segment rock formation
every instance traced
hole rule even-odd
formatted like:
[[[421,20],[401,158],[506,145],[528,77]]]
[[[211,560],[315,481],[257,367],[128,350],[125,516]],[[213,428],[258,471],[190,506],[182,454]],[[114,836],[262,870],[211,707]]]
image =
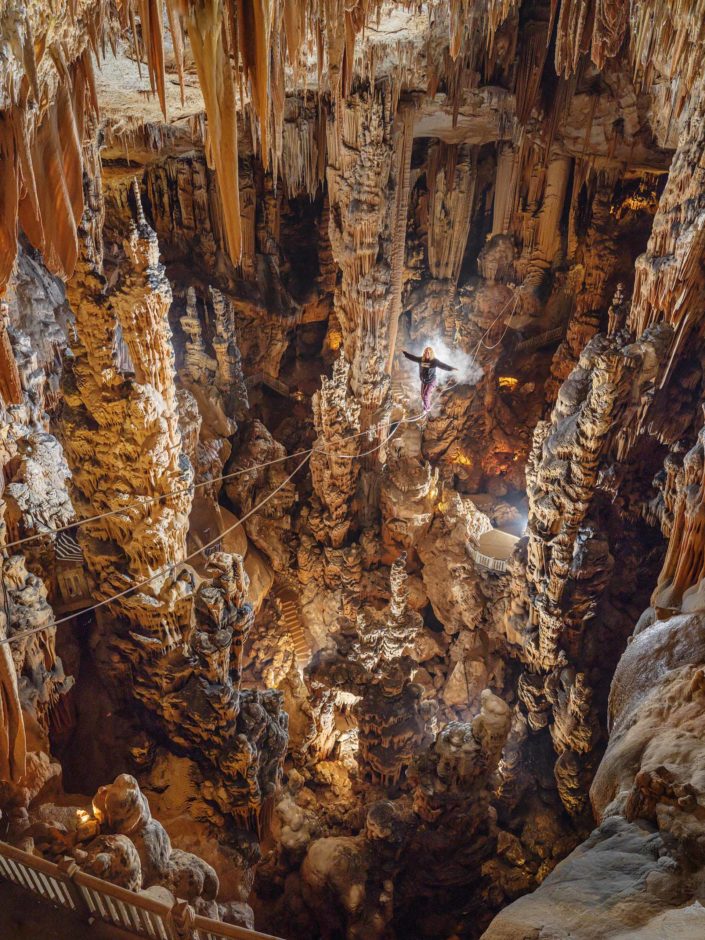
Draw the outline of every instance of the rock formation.
[[[352,712],[359,730],[359,763],[362,776],[386,786],[396,784],[423,740],[425,727],[420,687],[412,682],[415,665],[412,654],[423,625],[419,615],[407,606],[405,559],[403,554],[391,568],[390,603],[384,613],[364,608],[351,597],[347,599],[335,633],[330,638],[333,647],[317,653],[309,668],[309,681],[314,693],[321,687],[352,696],[354,703]]]

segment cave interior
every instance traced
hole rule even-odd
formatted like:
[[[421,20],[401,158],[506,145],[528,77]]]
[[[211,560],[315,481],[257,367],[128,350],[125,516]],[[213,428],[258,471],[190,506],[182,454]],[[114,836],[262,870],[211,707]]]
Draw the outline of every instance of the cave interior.
[[[705,919],[705,0],[0,0],[0,936],[13,940],[100,938],[347,940],[703,940]],[[109,901],[90,907],[86,884]]]

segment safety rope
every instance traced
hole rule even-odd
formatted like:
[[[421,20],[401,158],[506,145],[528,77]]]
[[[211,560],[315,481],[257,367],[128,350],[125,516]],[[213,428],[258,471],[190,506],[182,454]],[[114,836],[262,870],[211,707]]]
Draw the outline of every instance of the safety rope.
[[[0,644],[8,644],[58,626],[84,614],[90,613],[140,590],[154,581],[194,559],[199,555],[215,545],[255,514],[291,481],[294,476],[308,461],[313,453],[322,449],[312,448],[305,452],[304,458],[289,476],[259,503],[233,524],[220,533],[212,540],[178,562],[173,563],[155,573],[151,577],[91,606],[55,621],[51,624],[19,632],[9,637],[0,638]],[[424,416],[420,414],[412,418],[403,419],[397,423],[384,440],[366,452],[353,455],[344,455],[336,454],[333,456],[354,459],[370,455],[385,445],[396,432],[400,424],[412,424]],[[342,439],[350,439],[362,435],[356,434]],[[295,455],[290,455],[288,460]],[[368,433],[369,429],[362,433]]]
[[[128,511],[132,508],[142,508],[154,503],[192,493],[196,490],[243,475],[247,474],[303,456],[315,453],[330,453],[329,449],[313,447],[222,475],[166,493],[149,496],[140,497],[124,506],[56,527],[47,527],[40,532],[6,543],[3,547],[8,550],[50,535],[55,535],[79,526],[99,521]],[[386,426],[387,422],[383,421],[370,425],[367,429],[341,438],[341,442],[368,435],[376,429]],[[337,458],[352,459],[361,455],[351,454],[331,454]],[[408,423],[415,419],[406,419]]]
[[[509,298],[498,314],[480,338],[473,354],[473,359],[476,358],[478,352],[481,346],[488,350],[495,349],[504,338],[515,313],[519,295],[515,292],[513,296]],[[511,302],[514,306],[501,337],[497,342],[489,347],[484,341],[499,320]]]
[[[483,347],[488,350],[495,349],[503,340],[511,324],[513,318],[515,314],[518,301],[518,295],[516,295],[514,299],[514,306],[502,334],[497,342],[488,346],[484,341],[484,335],[480,341]],[[491,326],[492,326],[496,323],[498,318],[497,317]],[[485,337],[487,334],[488,330],[485,334]]]
[[[509,298],[498,314],[481,336],[471,356],[472,361],[477,363],[477,355],[481,346],[488,350],[492,350],[498,347],[503,340],[510,326],[516,311],[518,300],[518,293],[515,292],[513,296]],[[484,341],[511,302],[514,304],[511,314],[499,339],[496,343],[488,346]],[[459,381],[456,377],[451,375],[447,382],[443,382],[440,386],[441,390],[446,391],[450,390],[461,384],[466,384]]]

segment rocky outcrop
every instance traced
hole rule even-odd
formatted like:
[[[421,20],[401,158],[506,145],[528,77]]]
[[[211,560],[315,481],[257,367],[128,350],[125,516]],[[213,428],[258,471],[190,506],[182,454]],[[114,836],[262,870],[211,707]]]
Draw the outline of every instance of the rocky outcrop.
[[[166,318],[171,294],[159,262],[156,238],[140,214],[126,249],[133,269],[110,302],[97,302],[99,281],[86,262],[68,292],[78,310],[77,329],[81,341],[65,389],[67,406],[63,427],[80,514],[111,513],[82,527],[81,542],[100,599],[120,595],[100,620],[99,657],[114,683],[123,676],[133,697],[157,719],[157,731],[204,763],[202,792],[217,814],[232,814],[246,826],[257,826],[262,805],[275,788],[286,743],[286,722],[277,693],[240,693],[242,647],[252,620],[252,609],[245,601],[248,583],[240,557],[216,554],[210,558],[209,579],[199,585],[194,570],[179,565],[184,560],[191,468],[182,450],[174,371],[174,357]],[[113,339],[118,323],[129,354],[132,375],[122,374],[113,357]],[[102,455],[98,460],[86,460],[87,448]]]
[[[315,500],[308,514],[307,521],[318,541],[333,548],[340,548],[347,542],[352,522],[352,503],[360,470],[360,464],[356,457],[364,447],[364,437],[360,437],[360,405],[348,390],[350,366],[341,353],[335,363],[331,378],[322,377],[321,388],[313,397],[312,402],[315,427],[318,433],[310,463]]]
[[[366,92],[344,100],[328,131],[328,158],[327,177],[330,207],[329,231],[333,257],[343,274],[335,302],[336,315],[341,327],[346,358],[351,365],[351,384],[361,409],[361,428],[368,427],[387,392],[387,364],[392,326],[388,313],[391,295],[392,210],[400,181],[394,170],[394,115],[389,97]]]
[[[398,783],[423,738],[425,723],[420,687],[412,682],[415,664],[411,654],[423,627],[421,617],[407,606],[405,565],[406,557],[402,555],[391,569],[391,601],[386,611],[379,612],[355,603],[351,597],[346,604],[330,646],[316,654],[306,673],[314,696],[325,690],[344,692],[354,700],[353,712],[359,732],[359,760],[361,773],[372,782],[388,786]]]

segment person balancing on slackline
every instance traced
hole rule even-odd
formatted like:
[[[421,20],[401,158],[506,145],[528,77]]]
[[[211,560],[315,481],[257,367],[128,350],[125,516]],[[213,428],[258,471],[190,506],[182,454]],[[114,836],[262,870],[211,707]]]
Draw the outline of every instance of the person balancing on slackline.
[[[401,351],[407,359],[419,364],[419,373],[421,384],[421,396],[425,415],[430,412],[433,391],[437,385],[436,370],[441,369],[447,371],[456,371],[456,367],[447,364],[435,358],[432,346],[426,346],[421,357],[412,354],[404,350]]]

